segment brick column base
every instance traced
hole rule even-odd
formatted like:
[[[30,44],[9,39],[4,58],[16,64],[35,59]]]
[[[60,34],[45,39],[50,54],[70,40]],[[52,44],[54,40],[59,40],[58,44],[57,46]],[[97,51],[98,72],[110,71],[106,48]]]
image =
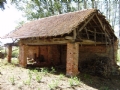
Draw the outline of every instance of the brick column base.
[[[20,51],[19,56],[20,54],[19,59],[19,63],[21,67],[26,68],[27,66],[27,46],[25,45],[20,45]]]
[[[76,76],[78,73],[79,75],[78,66],[79,52],[79,44],[75,43],[68,43],[67,46],[67,57],[66,61],[67,59],[66,64],[66,75],[69,76]]]

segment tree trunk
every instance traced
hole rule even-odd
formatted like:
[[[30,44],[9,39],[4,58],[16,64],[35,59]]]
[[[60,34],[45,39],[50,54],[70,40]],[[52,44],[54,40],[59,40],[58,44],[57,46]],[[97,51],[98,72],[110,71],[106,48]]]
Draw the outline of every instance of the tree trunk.
[[[92,2],[92,8],[94,8],[94,6],[95,0],[91,0]]]
[[[84,9],[88,8],[87,7],[87,2],[88,1],[84,0]]]
[[[80,10],[80,4],[79,6],[80,0],[78,0],[78,4],[77,2],[78,6],[78,10]]]
[[[118,1],[119,5],[119,38],[120,36],[120,0]]]

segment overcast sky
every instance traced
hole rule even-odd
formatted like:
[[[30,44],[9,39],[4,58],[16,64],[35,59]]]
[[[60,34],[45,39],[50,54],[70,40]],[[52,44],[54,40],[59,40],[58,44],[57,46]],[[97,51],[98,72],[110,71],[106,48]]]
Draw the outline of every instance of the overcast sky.
[[[17,21],[18,23],[19,21],[22,17],[21,12],[16,9],[10,4],[8,3],[10,2],[8,2],[4,11],[0,10],[0,37],[1,37],[7,34],[13,30],[14,30],[17,25]],[[5,40],[0,40],[1,41],[4,43],[7,41]]]

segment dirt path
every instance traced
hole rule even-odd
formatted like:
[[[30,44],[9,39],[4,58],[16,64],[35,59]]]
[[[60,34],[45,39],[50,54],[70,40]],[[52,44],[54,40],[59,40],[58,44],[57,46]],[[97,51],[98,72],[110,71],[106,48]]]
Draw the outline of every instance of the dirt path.
[[[0,90],[120,90],[120,76],[115,76],[107,79],[95,76],[89,75],[90,74],[81,73],[78,77],[74,77],[70,78],[66,77],[65,75],[61,73],[55,72],[55,69],[53,68],[49,70],[46,68],[41,68],[43,69],[38,68],[32,69],[25,69],[17,66],[13,64],[9,64],[5,62],[7,61],[0,60]]]

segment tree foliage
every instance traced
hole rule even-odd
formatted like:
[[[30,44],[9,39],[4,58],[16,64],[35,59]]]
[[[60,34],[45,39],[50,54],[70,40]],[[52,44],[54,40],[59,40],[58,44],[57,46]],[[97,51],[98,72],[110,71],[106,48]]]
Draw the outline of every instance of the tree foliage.
[[[3,10],[5,9],[5,3],[7,3],[6,0],[0,0],[0,9]]]

